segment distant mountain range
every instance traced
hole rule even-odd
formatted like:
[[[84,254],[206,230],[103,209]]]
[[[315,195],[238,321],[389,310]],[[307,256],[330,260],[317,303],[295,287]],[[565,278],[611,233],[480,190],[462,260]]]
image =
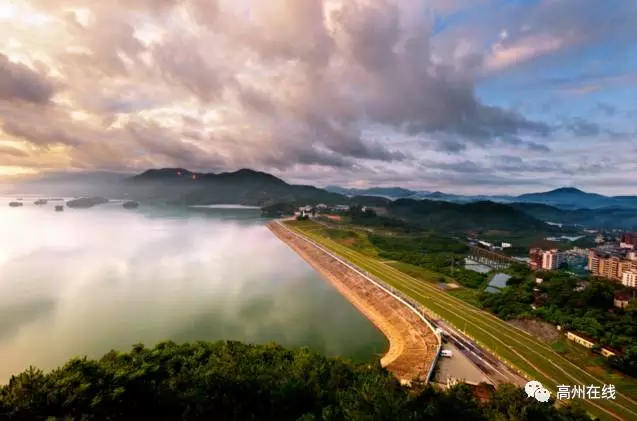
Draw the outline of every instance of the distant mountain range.
[[[461,203],[465,203],[488,200],[493,202],[508,203],[535,203],[549,205],[564,209],[596,209],[617,207],[637,209],[637,196],[606,196],[599,194],[585,192],[576,188],[566,187],[544,192],[524,194],[518,196],[506,195],[464,195],[450,194],[439,192],[417,191],[395,187],[385,188],[351,189],[334,186],[326,186],[326,190],[349,196],[357,195],[362,196],[381,196],[393,199],[405,198],[438,200]]]
[[[18,194],[40,194],[60,196],[101,196],[124,199],[132,199],[155,204],[188,205],[236,204],[256,206],[262,206],[278,202],[297,202],[311,204],[325,203],[330,204],[349,203],[348,199],[344,196],[311,186],[289,184],[271,174],[247,169],[222,173],[199,173],[180,168],[150,169],[138,175],[102,172],[88,173],[54,173],[14,180],[6,191]]]
[[[247,169],[243,169],[233,172],[217,173],[197,173],[178,168],[150,170],[124,181],[130,194],[138,200],[167,202],[171,204],[203,205],[216,204],[237,204],[259,206],[264,206],[278,202],[295,202],[311,204],[323,203],[328,204],[338,204],[349,201],[344,196],[311,186],[303,185],[292,185],[268,173]]]
[[[366,189],[346,188],[330,185],[324,188],[325,190],[347,196],[351,197],[356,196],[373,196],[390,198],[394,199],[405,198],[418,194],[420,192],[398,187],[375,187]]]
[[[333,186],[323,189],[312,186],[290,184],[270,174],[249,169],[220,173],[200,173],[181,168],[150,169],[138,175],[106,172],[80,173],[50,173],[13,180],[5,192],[17,194],[40,194],[48,196],[102,196],[112,198],[129,199],[151,204],[190,205],[236,204],[265,207],[279,203],[298,204],[357,204],[385,209],[384,214],[423,226],[443,228],[460,227],[471,229],[482,226],[494,229],[512,229],[516,227],[535,230],[547,229],[542,221],[602,228],[637,229],[637,196],[606,196],[586,192],[573,188],[562,188],[546,192],[509,196],[456,195],[439,192],[415,191],[398,187],[380,187],[368,189],[349,189]]]

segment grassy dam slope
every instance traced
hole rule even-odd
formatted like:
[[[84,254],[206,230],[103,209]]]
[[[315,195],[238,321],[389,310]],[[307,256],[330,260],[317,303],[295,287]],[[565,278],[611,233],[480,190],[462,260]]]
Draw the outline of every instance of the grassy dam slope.
[[[424,282],[406,274],[374,257],[364,255],[319,234],[322,226],[312,221],[285,221],[285,225],[335,254],[345,259],[356,267],[374,276],[416,300],[443,319],[457,328],[463,330],[481,346],[497,355],[504,361],[526,374],[527,378],[539,381],[555,395],[558,385],[605,385],[602,380],[574,364],[556,352],[547,344],[491,314],[453,296],[439,289],[437,285]],[[637,399],[618,389],[615,400],[575,400],[593,415],[605,420],[637,420]]]

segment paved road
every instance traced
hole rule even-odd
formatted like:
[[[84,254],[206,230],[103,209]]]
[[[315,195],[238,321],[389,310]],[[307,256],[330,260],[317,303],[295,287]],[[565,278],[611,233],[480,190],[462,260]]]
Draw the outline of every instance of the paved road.
[[[460,349],[450,342],[446,342],[441,348],[452,351],[452,357],[439,357],[436,369],[436,381],[441,384],[447,384],[447,380],[456,380],[473,384],[477,384],[485,382],[493,384],[493,381],[464,354]]]
[[[506,383],[512,383],[523,387],[528,381],[488,352],[481,348],[460,331],[444,321],[439,320],[435,323],[446,332],[444,336],[448,343],[452,344],[461,352],[495,385]]]

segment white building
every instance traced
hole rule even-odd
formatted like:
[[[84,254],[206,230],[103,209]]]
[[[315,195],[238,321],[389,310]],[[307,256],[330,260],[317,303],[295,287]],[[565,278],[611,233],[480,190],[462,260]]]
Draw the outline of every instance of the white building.
[[[512,244],[510,243],[503,242],[502,241],[501,246],[503,249],[507,248],[511,248],[512,246]]]
[[[637,288],[637,271],[633,270],[629,270],[622,273],[622,283],[623,285],[628,287]]]
[[[553,270],[558,268],[563,261],[563,255],[558,250],[554,249],[554,250],[545,251],[542,255],[542,268],[546,270]]]

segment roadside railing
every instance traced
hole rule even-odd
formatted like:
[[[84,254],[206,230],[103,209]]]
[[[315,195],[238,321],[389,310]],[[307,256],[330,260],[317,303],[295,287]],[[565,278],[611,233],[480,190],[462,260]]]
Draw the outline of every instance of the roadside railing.
[[[421,305],[412,298],[364,270],[346,261],[313,240],[301,235],[285,226],[280,221],[276,221],[282,228],[298,238],[311,244],[350,269],[357,273],[394,298],[405,305],[417,315],[428,327],[434,334],[437,339],[438,345],[432,362],[426,377],[426,382],[430,381],[442,348],[442,338],[434,323],[429,320],[421,309]]]

